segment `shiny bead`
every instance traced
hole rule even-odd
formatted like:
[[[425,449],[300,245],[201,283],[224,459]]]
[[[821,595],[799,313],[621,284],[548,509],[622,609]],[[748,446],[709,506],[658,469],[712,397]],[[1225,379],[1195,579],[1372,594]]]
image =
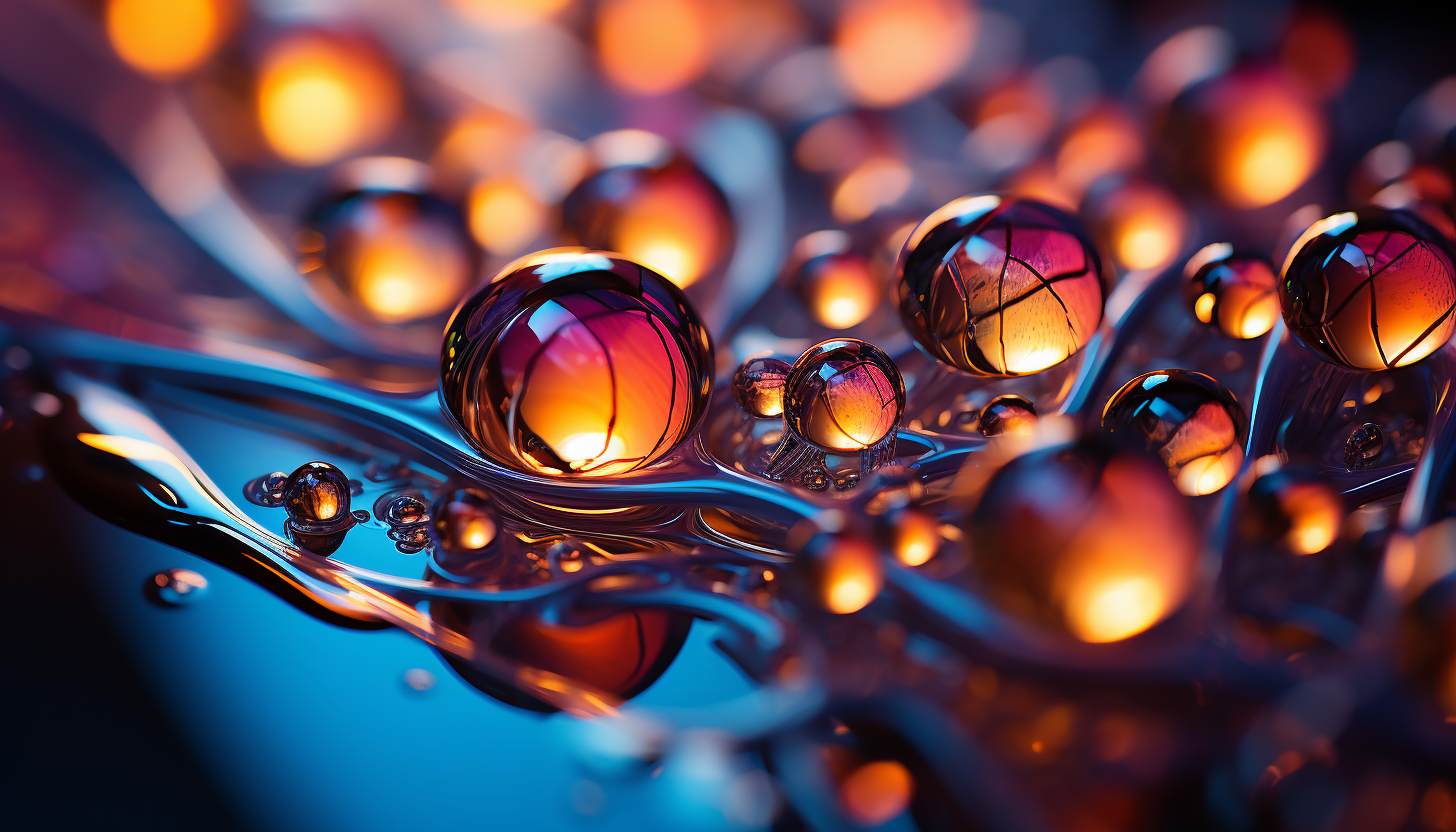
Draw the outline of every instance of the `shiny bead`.
[[[1279,316],[1278,282],[1271,265],[1263,257],[1236,254],[1229,243],[1216,243],[1203,248],[1185,265],[1185,295],[1192,311],[1200,322],[1216,326],[1228,337],[1243,339],[1255,338],[1267,333]]]
[[[1031,433],[1037,420],[1036,410],[1032,402],[1024,397],[1013,394],[1005,394],[992,399],[980,410],[978,422],[980,433],[989,438],[1005,434],[1026,435]]]
[[[783,414],[784,406],[785,384],[792,365],[775,358],[759,357],[746,360],[735,373],[732,388],[735,401],[744,412],[756,418],[776,418]]]
[[[348,478],[336,467],[328,463],[316,461],[301,466],[288,477],[283,487],[283,505],[289,516],[290,523],[296,530],[307,533],[330,532],[352,524],[353,520],[350,510],[350,486]]]
[[[866,256],[853,250],[850,235],[839,231],[820,231],[805,236],[794,247],[785,270],[788,281],[811,317],[819,323],[833,329],[847,329],[864,321],[879,303],[883,293],[881,280],[876,277]]]
[[[1313,469],[1295,465],[1287,465],[1257,478],[1249,487],[1246,510],[1241,525],[1246,536],[1256,540],[1277,541],[1285,548],[1297,554],[1313,554],[1324,550],[1337,538],[1344,515],[1343,501],[1330,483]]]
[[[1128,435],[1161,458],[1180,491],[1189,495],[1210,494],[1226,486],[1237,473],[1243,461],[1246,421],[1242,408],[1228,390],[1209,376],[1191,371],[1173,369],[1146,373],[1129,381],[1113,395],[1103,411],[1102,426],[1114,435]]]
[[[512,263],[462,305],[448,325],[442,350],[441,383],[445,406],[471,443],[494,462],[534,473],[556,476],[611,476],[635,470],[665,457],[687,437],[704,414],[710,391],[713,362],[710,338],[681,290],[655,272],[612,254],[575,249],[560,249],[537,253]]]
[[[1456,267],[1456,245],[1412,212],[1371,210],[1333,215],[1312,225],[1291,249],[1280,283],[1280,301],[1285,321],[1300,342],[1330,362],[1355,370],[1381,370],[1413,364],[1445,343],[1456,329]]]
[[[905,390],[902,377],[893,359],[872,344],[854,339],[837,339],[823,342],[807,350],[792,366],[786,384],[785,412],[788,425],[797,434],[823,450],[832,453],[858,452],[882,442],[896,428],[905,405]]]
[[[1085,346],[1102,319],[1105,279],[1101,258],[1075,219],[1055,208],[1026,199],[980,196],[958,199],[937,210],[915,228],[903,248],[892,279],[902,319],[917,343],[932,356],[963,371],[983,376],[1018,376],[1036,373],[1060,363]]]
[[[1366,423],[1355,428],[1345,442],[1345,457],[1347,470],[1361,470],[1375,466],[1384,452],[1387,444],[1384,430],[1378,424]]]

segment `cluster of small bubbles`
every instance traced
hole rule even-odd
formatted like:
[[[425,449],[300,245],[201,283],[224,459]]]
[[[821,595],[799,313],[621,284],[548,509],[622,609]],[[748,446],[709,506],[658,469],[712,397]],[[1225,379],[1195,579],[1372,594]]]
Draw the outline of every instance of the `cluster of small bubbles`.
[[[1240,339],[1251,339],[1266,334],[1279,316],[1279,302],[1277,294],[1277,279],[1271,264],[1261,256],[1236,253],[1229,243],[1214,243],[1200,250],[1185,265],[1185,296],[1195,317],[1203,323],[1214,325],[1227,336]]]
[[[1345,461],[1347,469],[1352,471],[1366,469],[1375,466],[1386,449],[1386,432],[1378,425],[1371,423],[1364,423],[1354,429],[1345,442]]]
[[[597,477],[627,473],[656,462],[681,445],[704,415],[711,388],[713,360],[710,338],[681,290],[663,277],[638,264],[609,253],[564,249],[540,252],[511,264],[461,306],[449,323],[442,348],[441,389],[446,408],[471,443],[494,462],[539,475]]]
[[[208,584],[206,578],[195,571],[184,569],[170,569],[154,574],[149,585],[149,595],[159,602],[168,605],[178,606],[193,603],[205,594]]]
[[[982,376],[1021,376],[1040,372],[1067,359],[1086,345],[1102,320],[1106,283],[1103,260],[1075,219],[1059,209],[1029,200],[988,195],[958,199],[935,211],[914,229],[901,252],[893,278],[902,320],[919,345],[934,357],[964,371]]]
[[[1280,301],[1285,322],[1300,342],[1330,362],[1355,370],[1376,371],[1413,364],[1446,343],[1456,329],[1456,244],[1412,212],[1371,210],[1332,215],[1311,225],[1291,249],[1279,282]]]
[[[848,469],[836,470],[833,475],[834,486],[836,491],[848,491],[856,487],[860,481],[861,475],[859,471]]]
[[[364,319],[393,324],[428,318],[450,310],[469,286],[475,263],[475,250],[462,216],[455,207],[423,189],[425,174],[405,159],[360,159],[345,168],[343,185],[312,210],[304,230],[296,237],[300,269],[331,304]]]
[[[278,507],[283,505],[285,485],[288,479],[288,475],[281,471],[275,471],[255,479],[246,484],[244,488],[244,496],[250,502],[263,507]]]
[[[1337,537],[1344,517],[1344,504],[1339,494],[1327,480],[1311,467],[1288,465],[1258,476],[1248,488],[1246,509],[1241,525],[1245,535],[1253,540],[1275,541],[1296,554],[1304,555],[1317,553],[1329,547]]]
[[[974,589],[1003,612],[1015,618],[1092,643],[1118,641],[1141,633],[1176,612],[1191,592],[1195,578],[1199,547],[1194,524],[1185,502],[1159,467],[1137,451],[1120,449],[1095,436],[1070,445],[1053,446],[1016,457],[996,472],[967,521],[967,538],[972,553],[969,576]]]
[[[831,482],[831,478],[827,471],[821,467],[805,471],[800,480],[801,485],[806,489],[813,491],[823,491],[827,490]]]
[[[787,362],[769,357],[752,357],[745,361],[734,374],[732,388],[735,401],[743,412],[755,418],[764,419],[781,417],[784,410],[785,384],[791,368]]]
[[[1207,375],[1186,370],[1172,369],[1146,373],[1129,381],[1109,399],[1102,416],[1102,427],[1113,434],[1135,437],[1161,458],[1180,491],[1190,496],[1210,494],[1225,487],[1242,466],[1246,421],[1241,406],[1227,389]]]
[[[342,544],[344,535],[357,521],[350,509],[351,491],[348,478],[336,467],[328,463],[316,461],[307,463],[295,470],[284,483],[282,504],[288,514],[286,528],[291,539],[302,548],[325,557],[331,554]]]
[[[1033,403],[1025,397],[1014,394],[1005,394],[992,399],[979,412],[978,424],[980,433],[989,438],[1008,434],[1020,436],[1029,435],[1035,427],[1037,414]]]

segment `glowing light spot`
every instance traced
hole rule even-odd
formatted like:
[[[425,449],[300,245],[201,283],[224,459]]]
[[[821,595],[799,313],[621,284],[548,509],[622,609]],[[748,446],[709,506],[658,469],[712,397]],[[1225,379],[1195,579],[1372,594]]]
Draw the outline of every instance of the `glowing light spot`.
[[[905,195],[912,183],[911,171],[902,163],[894,159],[876,158],[867,161],[850,172],[838,185],[831,200],[831,210],[836,220],[846,223],[857,222],[870,216],[880,209],[892,205]]]
[[[263,62],[258,91],[258,108],[261,128],[271,147],[285,160],[302,167],[330,162],[378,138],[395,118],[399,93],[391,72],[366,48],[337,39],[303,34],[283,42],[270,51]]]
[[[1109,578],[1095,583],[1072,596],[1067,605],[1066,618],[1072,633],[1081,640],[1093,643],[1104,643],[1125,639],[1143,631],[1161,619],[1167,609],[1167,597],[1162,587],[1151,578],[1143,576]]]
[[[571,4],[572,0],[451,0],[451,4],[462,17],[474,24],[490,30],[507,30],[525,27],[544,21]]]
[[[131,66],[146,74],[163,77],[176,76],[195,68],[214,52],[221,39],[223,23],[219,0],[111,0],[106,7],[106,32],[118,55]]]
[[[886,760],[868,763],[851,772],[840,785],[839,792],[841,803],[847,815],[858,824],[868,827],[881,825],[903,813],[909,805],[914,789],[914,781],[908,769],[898,761]]]
[[[546,208],[522,186],[513,180],[482,181],[472,189],[468,201],[468,219],[472,236],[489,252],[499,255],[511,255],[519,253],[542,232],[546,219]]]
[[[1212,293],[1205,292],[1196,299],[1195,306],[1195,313],[1198,319],[1204,323],[1211,323],[1213,320],[1213,315],[1216,299]]]
[[[844,7],[834,36],[835,56],[839,73],[852,100],[871,107],[893,106],[923,95],[942,83],[963,64],[969,54],[975,28],[975,19],[970,6],[956,0],[855,0]]]
[[[871,602],[879,592],[883,582],[883,577],[877,554],[868,542],[854,538],[844,538],[834,541],[822,562],[823,600],[826,608],[838,615],[856,612]]]
[[[672,91],[692,82],[706,69],[709,57],[709,23],[705,7],[695,0],[609,0],[599,8],[596,26],[598,52],[603,71],[609,80],[629,92],[645,95],[655,95]]]

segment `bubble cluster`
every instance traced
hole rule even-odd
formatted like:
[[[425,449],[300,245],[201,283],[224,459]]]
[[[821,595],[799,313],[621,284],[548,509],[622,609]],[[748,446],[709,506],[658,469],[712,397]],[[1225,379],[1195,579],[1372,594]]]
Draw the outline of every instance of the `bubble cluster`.
[[[982,376],[1018,376],[1036,373],[1060,363],[1085,346],[1102,319],[1105,279],[1101,258],[1074,218],[1055,208],[1026,199],[982,196],[958,199],[937,210],[916,227],[903,247],[893,278],[902,320],[919,345],[934,357],[964,371]]]
[[[1425,357],[1449,340],[1456,328],[1456,266],[1456,245],[1412,212],[1370,210],[1333,215],[1312,225],[1295,244],[1283,268],[1279,289],[1283,316],[1292,333],[1306,346],[1329,361],[1351,369],[1373,371],[1409,365]]]
[[[1161,458],[1180,491],[1187,495],[1211,494],[1227,485],[1237,473],[1243,461],[1246,420],[1240,405],[1229,391],[1209,376],[1191,371],[1172,369],[1146,373],[1129,381],[1110,398],[1102,414],[1102,427],[1115,435],[1129,435]]]
[[[702,418],[710,392],[713,355],[708,333],[679,289],[654,271],[612,254],[575,249],[540,252],[512,263],[462,305],[447,326],[442,355],[441,380],[444,404],[471,443],[494,462],[533,473],[555,476],[608,476],[630,472],[661,459],[681,443]]]

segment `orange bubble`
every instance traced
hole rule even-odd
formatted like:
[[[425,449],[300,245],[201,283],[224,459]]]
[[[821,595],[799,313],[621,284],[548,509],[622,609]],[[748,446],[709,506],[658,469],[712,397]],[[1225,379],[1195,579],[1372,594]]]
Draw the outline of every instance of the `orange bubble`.
[[[109,0],[106,9],[106,30],[113,47],[122,59],[140,71],[153,76],[168,77],[182,74],[198,66],[214,52],[222,40],[228,10],[222,0]]]
[[[1234,79],[1222,83],[1209,100],[1212,132],[1210,139],[1213,148],[1212,169],[1215,190],[1230,205],[1240,208],[1258,208],[1281,200],[1302,185],[1319,165],[1324,149],[1324,123],[1305,96],[1280,79],[1266,76]]]
[[[1116,105],[1102,105],[1093,110],[1070,129],[1058,148],[1055,163],[1055,175],[1058,183],[1071,197],[1073,202],[1078,201],[1090,185],[1104,176],[1133,169],[1141,163],[1145,151],[1141,131],[1131,117]]]
[[[854,770],[844,779],[839,788],[840,801],[847,815],[855,822],[866,827],[878,826],[898,816],[908,808],[914,789],[913,777],[903,764],[892,760],[885,760],[868,763]]]
[[[893,536],[893,551],[898,560],[907,566],[919,566],[929,561],[936,553],[942,541],[939,524],[935,517],[923,511],[911,509],[903,512],[896,520]]]
[[[957,0],[853,0],[844,7],[834,34],[835,56],[841,77],[851,100],[870,107],[891,107],[923,95],[947,80],[967,59],[973,39],[976,21],[971,6]]]
[[[258,113],[263,134],[274,151],[285,160],[298,166],[313,166],[333,161],[380,138],[393,123],[399,106],[399,91],[391,70],[374,50],[359,43],[314,32],[291,36],[268,51],[261,66],[258,88]]]
[[[468,220],[471,232],[478,243],[492,254],[511,255],[519,253],[542,233],[546,222],[546,207],[518,182],[511,179],[484,180],[473,187],[468,200]]]
[[[821,565],[821,599],[827,609],[838,614],[848,614],[860,610],[875,598],[882,586],[883,576],[877,553],[871,543],[858,537],[843,536],[834,539],[824,553]]]
[[[710,41],[709,20],[706,7],[697,0],[608,0],[599,8],[596,24],[596,37],[602,70],[610,81],[629,92],[644,95],[658,95],[680,88],[696,80],[708,66]]]

